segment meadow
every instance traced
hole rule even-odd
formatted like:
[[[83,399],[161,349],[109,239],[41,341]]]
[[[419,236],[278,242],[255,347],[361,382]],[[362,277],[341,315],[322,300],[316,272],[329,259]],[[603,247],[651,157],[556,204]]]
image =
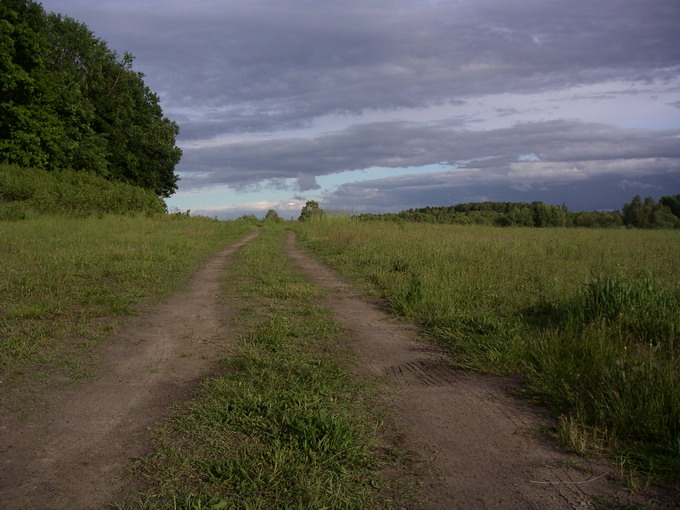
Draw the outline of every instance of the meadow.
[[[161,297],[179,289],[210,254],[254,228],[249,222],[219,222],[206,218],[189,218],[184,215],[92,216],[84,218],[66,214],[34,215],[30,218],[19,221],[0,221],[0,257],[2,264],[0,275],[0,379],[2,386],[0,401],[4,408],[26,409],[30,391],[55,380],[67,383],[90,376],[96,344],[114,329],[118,317],[141,312],[144,306],[157,302]]]
[[[501,374],[521,374],[524,381],[521,390],[525,397],[547,404],[560,419],[554,433],[565,443],[582,454],[596,454],[605,451],[614,456],[621,472],[630,475],[632,484],[663,481],[677,484],[680,480],[680,263],[677,256],[680,245],[680,231],[545,229],[434,225],[406,223],[361,222],[346,218],[301,223],[298,228],[304,244],[318,253],[325,261],[373,295],[384,298],[392,313],[421,326],[426,333],[450,351],[452,363],[468,368]]]
[[[281,229],[295,228],[302,243],[370,295],[381,298],[393,314],[421,326],[423,333],[449,350],[451,364],[485,372],[521,375],[520,395],[547,406],[557,418],[554,433],[565,444],[583,455],[610,454],[633,486],[654,482],[680,484],[680,292],[679,231],[667,230],[532,228],[420,224],[328,218],[299,222],[220,221],[164,212],[164,204],[152,195],[125,184],[110,184],[93,175],[24,173],[6,165],[0,167],[0,403],[3,409],[28,413],[46,385],[69,384],[91,377],[101,341],[110,338],[119,318],[138,313],[184,285],[210,254],[256,228],[265,228],[261,239],[239,252],[227,277],[233,284],[224,294],[240,306],[243,333],[239,357],[225,362],[225,376],[207,381],[196,398],[167,429],[174,438],[206,427],[206,442],[224,448],[230,460],[213,467],[207,456],[193,464],[165,449],[138,465],[150,488],[136,504],[146,508],[166,500],[164,477],[174,480],[175,496],[189,507],[225,499],[224,484],[232,484],[234,505],[254,498],[263,506],[282,503],[261,466],[289,466],[296,487],[284,504],[314,501],[324,505],[336,498],[351,506],[374,506],[376,493],[367,486],[379,482],[368,475],[378,462],[370,451],[377,421],[364,411],[367,388],[350,380],[348,353],[327,347],[342,335],[328,313],[314,306],[321,294],[297,275],[280,251]],[[300,431],[302,450],[283,450],[277,430],[265,428],[248,443],[241,435],[253,418],[264,427],[277,427],[279,422]],[[206,486],[182,485],[182,478],[208,466],[213,480]],[[307,449],[321,430],[325,446]],[[226,418],[232,431],[220,438]],[[305,459],[322,459],[319,463],[304,467]],[[185,439],[197,451],[208,448]],[[229,437],[241,438],[233,451]],[[346,395],[325,401],[327,395]]]

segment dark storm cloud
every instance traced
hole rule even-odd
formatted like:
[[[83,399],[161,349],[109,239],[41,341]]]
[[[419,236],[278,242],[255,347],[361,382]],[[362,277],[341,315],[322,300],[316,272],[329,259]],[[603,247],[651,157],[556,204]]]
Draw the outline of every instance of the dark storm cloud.
[[[243,188],[258,182],[296,178],[302,183],[300,190],[313,189],[315,183],[308,178],[373,167],[401,168],[440,164],[478,170],[474,178],[484,182],[494,175],[503,175],[518,185],[546,180],[585,178],[599,173],[626,174],[640,174],[650,170],[661,173],[666,166],[680,172],[680,130],[655,131],[639,129],[623,129],[610,126],[572,121],[556,121],[519,124],[509,128],[481,131],[466,130],[444,123],[419,123],[394,121],[356,125],[340,132],[326,134],[312,139],[281,139],[231,143],[215,147],[186,150],[182,165],[184,186],[230,185],[235,188]]]
[[[677,0],[568,0],[507,2],[495,0],[437,1],[390,0],[321,2],[314,0],[236,0],[220,2],[206,0],[193,2],[167,1],[160,10],[158,4],[113,2],[98,6],[79,5],[78,10],[115,49],[133,51],[154,90],[160,91],[166,107],[180,118],[185,139],[206,138],[219,133],[274,130],[304,126],[319,115],[444,104],[473,94],[541,91],[560,87],[611,80],[651,81],[677,76],[680,56],[677,34],[680,4]],[[71,3],[55,1],[51,3],[69,13]]]
[[[646,174],[643,181],[630,180],[620,175],[595,175],[585,181],[579,180],[560,179],[553,182],[544,179],[534,186],[512,186],[513,179],[501,174],[481,175],[474,173],[460,175],[455,171],[414,176],[398,177],[342,185],[335,191],[326,195],[321,201],[323,207],[348,210],[356,214],[366,212],[376,213],[387,212],[396,212],[408,209],[429,206],[446,206],[461,203],[491,201],[511,201],[522,202],[541,201],[558,205],[566,203],[571,210],[619,209],[635,195],[658,197],[675,193],[680,187],[680,165],[667,165],[663,172]]]

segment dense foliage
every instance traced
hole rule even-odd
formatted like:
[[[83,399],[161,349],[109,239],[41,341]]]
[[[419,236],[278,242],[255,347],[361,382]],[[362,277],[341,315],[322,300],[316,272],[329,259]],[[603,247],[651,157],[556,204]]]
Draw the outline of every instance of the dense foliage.
[[[565,204],[560,206],[550,205],[537,201],[531,203],[515,202],[495,202],[469,203],[440,207],[428,207],[378,215],[364,214],[357,216],[362,220],[382,220],[399,222],[403,221],[440,224],[514,226],[543,227],[583,227],[610,228],[623,226],[641,228],[680,228],[680,195],[661,197],[658,203],[651,197],[647,197],[644,201],[638,196],[624,205],[622,212],[614,211],[570,212]]]
[[[141,214],[153,215],[165,213],[165,203],[150,190],[122,182],[107,180],[90,172],[67,170],[55,170],[51,171],[0,164],[0,220],[20,220],[28,218],[38,213],[56,213],[84,217],[94,214]]]
[[[632,201],[624,205],[622,212],[624,225],[640,228],[680,228],[680,194],[673,196],[665,196],[660,199],[658,203],[651,197],[648,197],[643,201],[639,195],[634,197]]]
[[[327,216],[324,210],[320,208],[318,202],[311,200],[306,202],[305,206],[301,209],[301,213],[297,221],[307,221],[318,220]]]
[[[62,15],[45,12],[41,5],[31,0],[3,0],[0,4],[0,162],[50,170],[59,169],[88,170],[108,179],[125,182],[151,190],[160,197],[169,197],[177,188],[178,176],[173,172],[181,157],[181,150],[174,145],[179,126],[163,116],[158,97],[145,85],[142,74],[132,70],[133,57],[127,53],[121,58],[83,24]]]

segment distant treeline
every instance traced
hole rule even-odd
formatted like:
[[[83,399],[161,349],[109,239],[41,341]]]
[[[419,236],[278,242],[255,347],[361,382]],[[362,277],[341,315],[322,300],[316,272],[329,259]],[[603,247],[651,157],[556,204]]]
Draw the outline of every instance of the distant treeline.
[[[613,228],[619,227],[651,228],[680,228],[680,194],[672,196],[664,196],[658,202],[651,197],[642,200],[640,196],[636,196],[619,211],[571,212],[565,204],[560,206],[550,205],[537,201],[529,203],[517,202],[489,202],[460,204],[446,207],[428,207],[403,211],[398,213],[376,214],[361,214],[356,217],[362,220],[400,221],[466,225],[470,224],[504,226]]]
[[[51,170],[66,169],[91,172],[112,181],[120,181],[147,189],[161,197],[169,197],[177,188],[178,176],[173,172],[182,155],[175,143],[178,125],[163,116],[158,97],[144,83],[142,74],[132,70],[133,57],[126,52],[121,58],[83,24],[60,14],[46,13],[40,4],[31,0],[1,0],[0,5],[0,163]]]

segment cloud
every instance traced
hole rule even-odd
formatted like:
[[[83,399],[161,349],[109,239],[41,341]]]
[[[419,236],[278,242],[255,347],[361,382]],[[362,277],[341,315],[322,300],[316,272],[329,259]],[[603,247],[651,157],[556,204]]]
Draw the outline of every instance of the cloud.
[[[309,0],[164,1],[161,9],[155,2],[106,2],[97,6],[83,0],[46,0],[46,8],[78,13],[118,50],[132,50],[153,89],[160,93],[169,112],[177,112],[185,140],[205,138],[218,133],[260,132],[307,126],[318,117],[331,114],[391,110],[449,104],[471,96],[512,92],[533,92],[620,79],[644,84],[676,78],[680,64],[680,47],[676,42],[680,5],[676,0],[600,0],[526,0],[519,2],[476,0],[417,2],[410,0],[346,0],[332,3]]]
[[[390,208],[491,199],[557,199],[560,193],[584,204],[618,201],[621,195],[649,187],[660,192],[677,193],[680,153],[678,116],[680,83],[680,47],[677,43],[678,0],[525,0],[516,3],[503,0],[340,0],[332,3],[315,0],[163,0],[100,0],[43,0],[44,8],[79,18],[118,52],[129,51],[137,56],[135,68],[145,73],[148,86],[160,95],[165,114],[179,123],[184,158],[178,167],[183,192],[223,185],[238,191],[285,190],[293,194],[321,190],[316,178],[372,168],[404,168],[443,164],[451,171],[346,183],[323,195],[329,208]]]
[[[626,190],[633,189],[631,190],[659,189],[659,186],[654,184],[643,182],[625,179],[624,179],[617,184],[622,189]]]
[[[315,177],[312,175],[298,174],[297,183],[297,189],[300,191],[307,191],[321,188],[317,182]]]
[[[395,122],[359,124],[339,132],[326,134],[310,139],[278,139],[227,143],[204,148],[186,149],[182,165],[184,185],[189,188],[216,185],[228,185],[237,189],[264,182],[279,183],[286,179],[297,179],[297,190],[319,189],[315,177],[374,167],[401,168],[440,164],[483,171],[489,175],[502,173],[522,183],[545,178],[575,180],[602,174],[638,175],[644,172],[663,172],[666,168],[677,170],[680,159],[679,129],[658,131],[618,128],[611,126],[570,121],[523,123],[507,128],[481,131],[459,129],[440,123]]]
[[[279,216],[285,219],[294,219],[298,217],[302,208],[305,204],[304,200],[294,199],[281,201],[258,201],[227,205],[205,205],[200,208],[191,210],[191,215],[199,215],[211,217],[216,217],[219,219],[234,219],[244,215],[254,215],[260,217],[264,216],[265,211],[272,209],[276,211]]]
[[[503,173],[485,173],[477,169],[468,169],[464,172],[454,171],[413,176],[389,178],[365,182],[344,184],[334,191],[325,195],[321,201],[322,207],[352,209],[355,213],[370,212],[374,213],[395,212],[407,209],[429,206],[446,206],[461,203],[491,201],[513,201],[524,202],[538,200],[553,204],[567,203],[571,210],[619,209],[636,194],[661,196],[671,194],[680,188],[680,173],[676,170],[647,175],[644,181],[636,181],[628,179],[613,180],[611,175],[594,175],[587,178],[586,185],[582,179],[546,178],[529,183],[516,181],[513,177]]]

